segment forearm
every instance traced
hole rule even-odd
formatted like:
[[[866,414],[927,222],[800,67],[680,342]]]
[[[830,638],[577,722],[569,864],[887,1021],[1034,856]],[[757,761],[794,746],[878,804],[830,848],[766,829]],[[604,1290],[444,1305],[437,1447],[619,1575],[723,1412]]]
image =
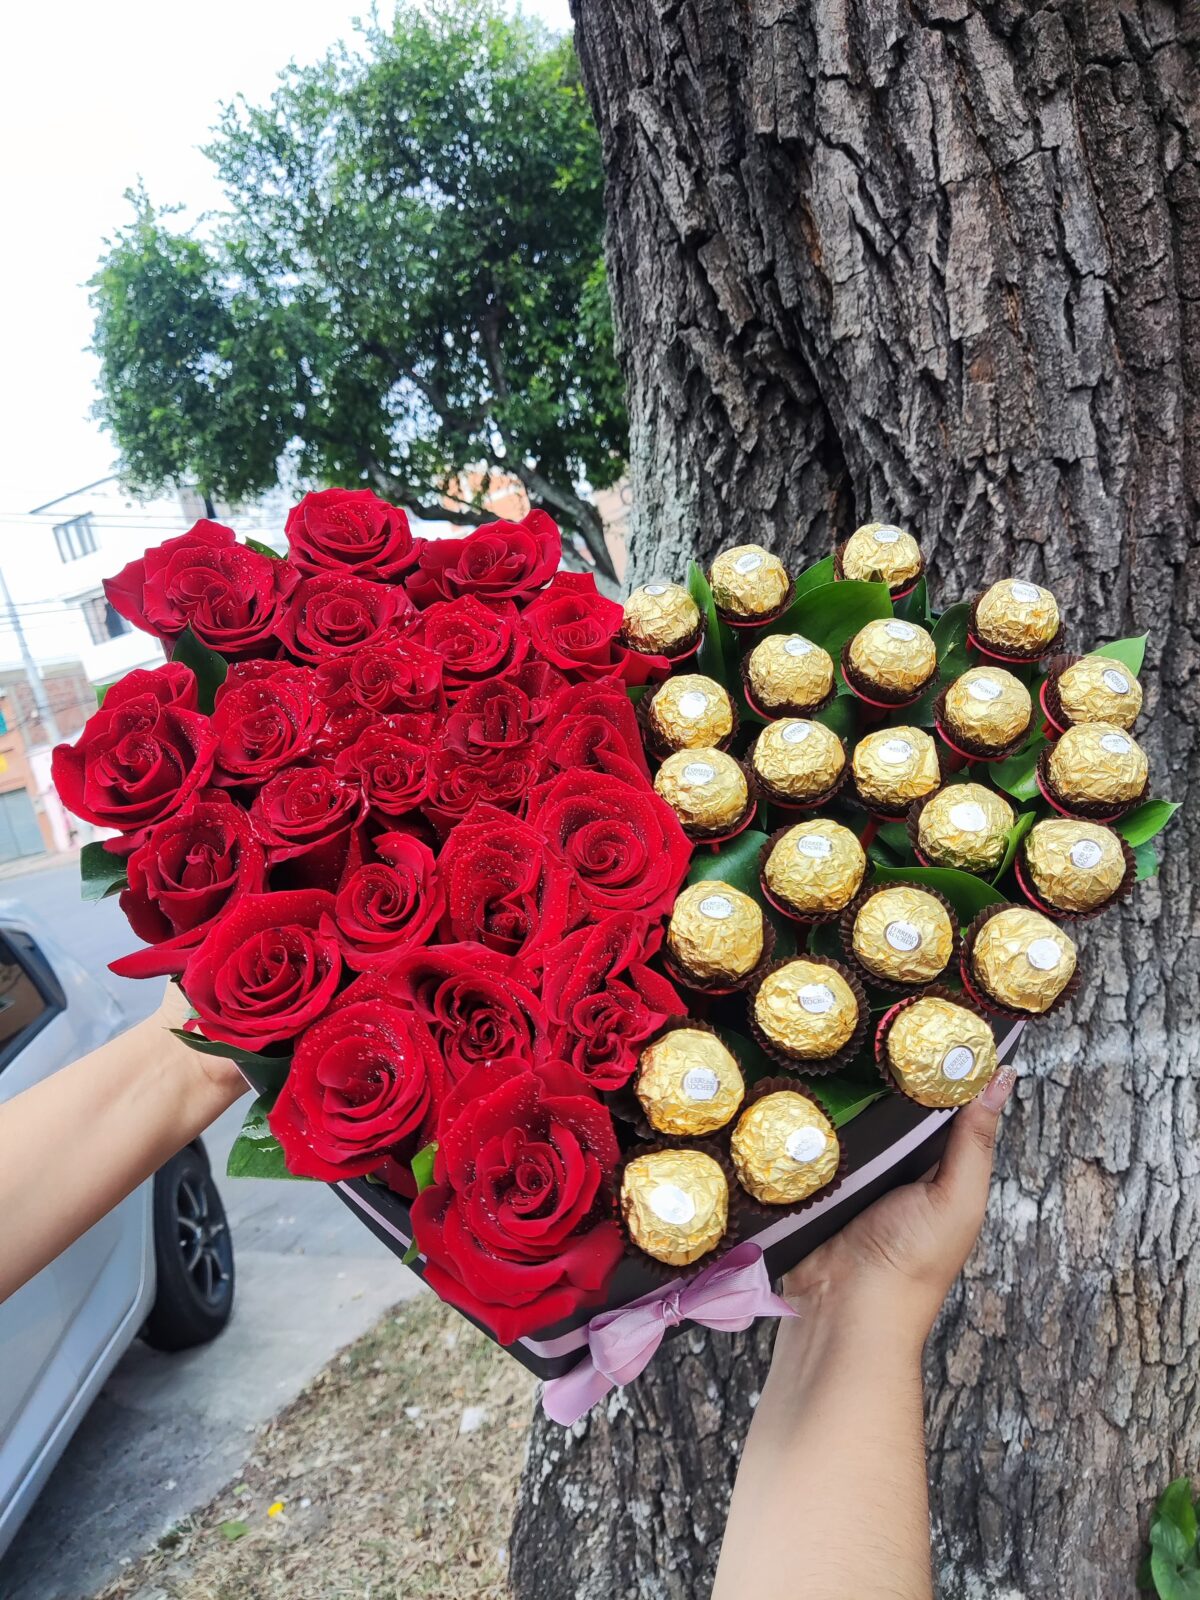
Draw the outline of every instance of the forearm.
[[[726,1531],[713,1600],[737,1600],[751,1593],[758,1600],[834,1600],[870,1595],[873,1600],[930,1600],[929,1531],[923,1425],[919,1335],[904,1336],[878,1318],[808,1305],[798,1319],[781,1322],[772,1367],[748,1435]]]
[[[204,1060],[174,1038],[154,1017],[0,1106],[0,1213],[11,1219],[0,1243],[0,1301],[36,1273],[225,1110],[242,1091],[230,1075],[207,1071]]]

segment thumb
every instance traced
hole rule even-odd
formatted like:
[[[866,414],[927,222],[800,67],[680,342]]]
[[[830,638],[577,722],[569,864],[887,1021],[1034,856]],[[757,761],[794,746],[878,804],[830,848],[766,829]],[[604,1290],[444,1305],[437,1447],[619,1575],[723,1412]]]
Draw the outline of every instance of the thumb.
[[[938,1199],[950,1206],[959,1217],[973,1216],[981,1220],[986,1207],[998,1121],[1016,1080],[1015,1067],[1003,1066],[996,1073],[982,1092],[955,1117],[943,1156],[932,1184]]]

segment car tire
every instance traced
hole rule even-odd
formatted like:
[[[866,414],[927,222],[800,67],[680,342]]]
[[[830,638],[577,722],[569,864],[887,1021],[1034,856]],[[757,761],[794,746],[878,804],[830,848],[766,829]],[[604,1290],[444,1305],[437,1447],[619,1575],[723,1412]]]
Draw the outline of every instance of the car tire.
[[[188,1145],[155,1174],[153,1201],[154,1244],[157,1274],[156,1298],[141,1333],[148,1344],[162,1351],[178,1351],[208,1342],[223,1330],[231,1315],[234,1291],[234,1271],[232,1246],[224,1208],[202,1148]]]

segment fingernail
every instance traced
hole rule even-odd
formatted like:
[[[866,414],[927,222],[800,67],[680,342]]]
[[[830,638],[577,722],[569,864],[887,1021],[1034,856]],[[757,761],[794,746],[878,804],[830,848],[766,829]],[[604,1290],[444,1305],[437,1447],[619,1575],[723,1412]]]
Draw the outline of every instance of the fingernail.
[[[993,1111],[1000,1112],[1009,1098],[1017,1077],[1016,1069],[1009,1064],[999,1069],[981,1093],[981,1102]]]

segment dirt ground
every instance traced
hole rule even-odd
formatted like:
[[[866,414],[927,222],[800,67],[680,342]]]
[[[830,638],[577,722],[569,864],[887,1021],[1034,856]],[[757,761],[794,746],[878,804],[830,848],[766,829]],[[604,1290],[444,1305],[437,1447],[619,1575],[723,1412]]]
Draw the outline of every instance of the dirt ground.
[[[370,1332],[329,1364],[287,1409],[261,1430],[242,1476],[97,1595],[95,1600],[332,1600],[500,1600],[507,1595],[506,1547],[535,1383],[526,1371],[431,1295],[424,1295],[383,1318]]]

